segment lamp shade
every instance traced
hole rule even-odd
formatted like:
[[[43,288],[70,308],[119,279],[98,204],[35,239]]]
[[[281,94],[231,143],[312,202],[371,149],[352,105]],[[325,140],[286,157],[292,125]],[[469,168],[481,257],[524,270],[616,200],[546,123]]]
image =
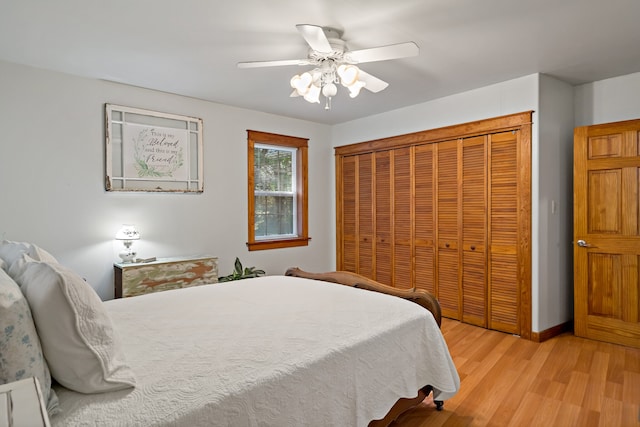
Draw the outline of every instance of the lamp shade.
[[[136,229],[134,225],[124,224],[118,231],[115,236],[115,240],[136,240],[140,239],[140,234]]]

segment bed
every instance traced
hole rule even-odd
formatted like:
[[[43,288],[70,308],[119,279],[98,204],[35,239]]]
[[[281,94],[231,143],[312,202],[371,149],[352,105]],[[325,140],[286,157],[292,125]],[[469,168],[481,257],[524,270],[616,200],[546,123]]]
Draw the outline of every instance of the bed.
[[[443,401],[453,396],[459,388],[459,378],[440,330],[437,301],[424,292],[399,291],[350,273],[313,274],[291,268],[285,275],[263,277],[156,293],[136,297],[100,302],[112,331],[107,341],[119,347],[115,365],[98,367],[121,383],[114,390],[79,392],[53,382],[52,392],[57,398],[57,414],[51,416],[51,426],[348,426],[387,425],[400,413],[432,392],[435,401]],[[24,255],[21,274],[10,268],[28,299],[35,286],[28,285],[29,270],[57,269],[56,279],[73,273],[48,261],[25,260],[35,264],[25,268]],[[32,309],[35,322],[38,327],[38,305],[37,300]],[[47,356],[47,339],[41,336],[43,351]],[[402,298],[380,292],[390,290]],[[52,366],[52,378],[58,379]]]

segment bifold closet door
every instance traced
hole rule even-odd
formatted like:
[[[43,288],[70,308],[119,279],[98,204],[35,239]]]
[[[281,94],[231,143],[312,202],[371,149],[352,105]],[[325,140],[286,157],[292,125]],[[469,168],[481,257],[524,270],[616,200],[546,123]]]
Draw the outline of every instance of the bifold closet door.
[[[532,111],[393,137],[336,147],[336,191],[337,269],[358,273],[393,287],[423,289],[438,297],[444,316],[496,330],[517,334],[526,339],[531,339],[531,268],[531,135]]]
[[[417,145],[414,149],[414,244],[415,274],[414,279],[415,287],[436,294],[435,283],[435,254],[434,243],[435,239],[434,202],[434,144]]]
[[[393,158],[393,258],[393,287],[408,289],[413,287],[412,242],[412,177],[413,171],[412,167],[411,148],[407,147],[393,150],[392,154]]]
[[[462,174],[461,211],[459,215],[461,219],[460,228],[462,232],[461,268],[462,318],[463,322],[485,327],[487,326],[487,283],[486,246],[487,224],[486,212],[487,202],[487,161],[486,144],[487,136],[472,137],[462,140]]]
[[[338,210],[338,218],[340,225],[342,238],[338,243],[339,262],[338,269],[353,272],[369,277],[373,277],[373,253],[374,247],[373,202],[373,154],[347,156],[342,158],[338,166],[341,170],[341,179],[337,186],[338,190],[341,194]]]
[[[346,156],[340,158],[337,164],[337,168],[340,169],[338,176],[337,189],[340,194],[337,200],[337,220],[340,238],[337,243],[338,261],[337,269],[357,273],[357,248],[358,226],[359,220],[357,214],[357,172],[358,156]]]
[[[489,163],[490,167],[489,199],[490,205],[489,228],[490,256],[489,269],[489,323],[488,328],[511,333],[519,333],[520,291],[518,244],[519,225],[518,218],[520,191],[518,182],[519,164],[518,132],[504,132],[490,135]]]
[[[443,316],[461,320],[461,293],[459,287],[460,262],[459,251],[459,220],[458,213],[460,209],[459,204],[460,200],[458,185],[459,181],[458,140],[435,143],[436,156],[437,226],[437,297],[440,303]]]
[[[373,191],[374,179],[374,173],[373,154],[365,154],[358,156],[357,178],[358,184],[357,190],[358,192],[357,214],[358,222],[358,259],[357,272],[365,277],[374,278],[374,264],[373,260],[374,252],[374,240],[375,238],[373,209],[374,197]]]
[[[387,285],[392,285],[393,276],[392,251],[392,217],[391,188],[392,182],[391,151],[375,152],[375,229],[375,275],[374,280]]]

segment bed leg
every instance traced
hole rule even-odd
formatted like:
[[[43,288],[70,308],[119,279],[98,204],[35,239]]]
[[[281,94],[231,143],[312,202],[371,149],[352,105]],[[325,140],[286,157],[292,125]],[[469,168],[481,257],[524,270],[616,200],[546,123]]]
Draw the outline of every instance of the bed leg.
[[[433,402],[436,406],[436,410],[438,411],[442,411],[443,410],[444,402],[439,400],[434,399]],[[425,387],[422,390],[427,396],[432,393],[433,393],[433,387],[429,385]]]

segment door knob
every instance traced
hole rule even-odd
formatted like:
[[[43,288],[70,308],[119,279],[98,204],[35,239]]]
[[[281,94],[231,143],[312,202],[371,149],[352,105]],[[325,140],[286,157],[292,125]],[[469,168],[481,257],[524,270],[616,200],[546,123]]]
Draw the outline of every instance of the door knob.
[[[592,245],[590,245],[584,240],[578,240],[577,242],[578,246],[583,247],[589,247]]]

